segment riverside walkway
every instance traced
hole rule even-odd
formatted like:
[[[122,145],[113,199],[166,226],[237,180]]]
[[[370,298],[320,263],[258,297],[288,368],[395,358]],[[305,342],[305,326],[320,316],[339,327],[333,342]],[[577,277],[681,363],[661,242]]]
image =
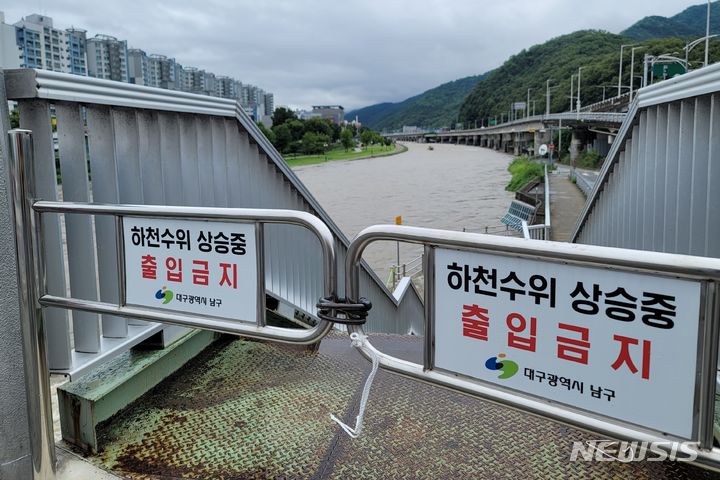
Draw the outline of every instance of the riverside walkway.
[[[487,479],[548,478],[647,479],[718,478],[712,473],[682,462],[629,462],[569,461],[573,442],[599,438],[594,435],[505,407],[379,370],[371,391],[362,434],[352,440],[329,417],[332,412],[354,426],[364,379],[371,365],[352,348],[346,335],[337,333],[324,339],[317,350],[224,337],[102,427],[103,452],[87,460],[126,478],[139,479],[195,478],[211,479],[250,478],[347,478],[412,479],[466,478]],[[409,361],[422,362],[422,336],[373,335],[373,346]]]
[[[550,173],[550,181],[551,197],[550,204],[552,217],[551,240],[565,242],[569,241],[577,220],[586,202],[586,198],[579,188],[572,182],[568,178],[569,169],[561,165],[558,169]]]

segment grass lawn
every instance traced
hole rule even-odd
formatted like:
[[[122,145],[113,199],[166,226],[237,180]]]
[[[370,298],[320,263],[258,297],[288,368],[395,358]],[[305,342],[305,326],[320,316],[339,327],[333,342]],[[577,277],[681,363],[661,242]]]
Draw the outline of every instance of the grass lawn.
[[[338,160],[352,160],[373,157],[385,156],[406,151],[406,147],[400,145],[394,146],[385,146],[373,145],[369,147],[363,147],[362,151],[357,152],[353,150],[346,151],[343,147],[334,148],[321,155],[283,156],[290,167],[315,164]]]

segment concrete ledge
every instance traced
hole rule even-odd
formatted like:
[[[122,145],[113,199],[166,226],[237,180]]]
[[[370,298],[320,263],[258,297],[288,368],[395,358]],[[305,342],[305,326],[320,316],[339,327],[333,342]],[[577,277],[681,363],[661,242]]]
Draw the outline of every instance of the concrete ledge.
[[[213,332],[196,330],[189,332],[181,339],[164,349],[152,350],[133,349],[110,361],[92,372],[58,388],[58,397],[62,438],[66,441],[86,451],[96,453],[99,449],[96,432],[97,425],[106,420],[148,391],[174,372],[212,343],[219,336]]]

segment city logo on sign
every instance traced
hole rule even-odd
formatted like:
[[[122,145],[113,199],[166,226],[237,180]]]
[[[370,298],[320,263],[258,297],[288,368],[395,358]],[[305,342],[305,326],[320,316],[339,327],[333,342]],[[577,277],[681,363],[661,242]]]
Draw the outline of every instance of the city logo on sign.
[[[519,369],[519,367],[517,363],[513,361],[504,359],[506,355],[501,353],[496,357],[491,357],[486,360],[485,365],[487,369],[495,371],[498,370],[502,372],[497,379],[508,379],[515,375]]]
[[[162,304],[167,304],[173,299],[174,295],[172,291],[167,289],[164,285],[162,288],[158,290],[155,294],[155,298],[159,300],[162,300]]]

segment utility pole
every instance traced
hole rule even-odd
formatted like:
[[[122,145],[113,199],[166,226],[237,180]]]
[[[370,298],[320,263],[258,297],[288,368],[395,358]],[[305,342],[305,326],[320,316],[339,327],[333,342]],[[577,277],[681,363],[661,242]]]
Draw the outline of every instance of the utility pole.
[[[546,82],[546,115],[550,115],[550,81],[553,80],[549,78]]]
[[[710,12],[711,4],[710,0],[708,0],[707,7],[706,29],[705,46],[705,50],[704,67],[708,66],[709,56],[709,50],[710,28]]]
[[[572,74],[571,77],[571,82],[570,101],[570,106],[569,111],[572,112],[573,108],[573,103],[575,98],[573,94],[574,90],[574,80],[575,74]]]

